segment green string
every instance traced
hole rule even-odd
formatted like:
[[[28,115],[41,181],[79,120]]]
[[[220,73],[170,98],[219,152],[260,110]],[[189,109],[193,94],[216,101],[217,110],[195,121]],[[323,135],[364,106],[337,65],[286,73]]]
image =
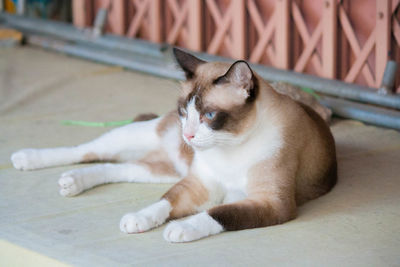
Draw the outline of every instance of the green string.
[[[313,89],[306,87],[300,87],[301,89],[302,90],[307,93],[311,94],[313,96],[317,99],[320,99],[320,96],[316,93],[315,92]]]
[[[95,122],[81,121],[69,120],[65,120],[61,121],[61,124],[66,125],[73,125],[91,127],[102,127],[117,126],[121,126],[129,124],[133,122],[132,118],[131,120],[114,121],[108,122]]]
[[[65,120],[61,121],[61,124],[66,125],[73,125],[91,127],[104,127],[117,126],[121,126],[129,124],[133,122],[132,118],[131,120],[114,121],[108,122],[93,122],[85,121]],[[300,87],[303,91],[314,96],[316,99],[320,99],[320,97],[315,91],[310,88],[306,87]]]

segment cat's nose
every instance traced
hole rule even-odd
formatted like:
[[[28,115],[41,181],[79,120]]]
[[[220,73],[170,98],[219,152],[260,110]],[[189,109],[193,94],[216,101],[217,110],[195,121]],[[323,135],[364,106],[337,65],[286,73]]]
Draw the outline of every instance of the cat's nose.
[[[185,138],[189,141],[194,138],[194,134],[190,133],[184,133]]]

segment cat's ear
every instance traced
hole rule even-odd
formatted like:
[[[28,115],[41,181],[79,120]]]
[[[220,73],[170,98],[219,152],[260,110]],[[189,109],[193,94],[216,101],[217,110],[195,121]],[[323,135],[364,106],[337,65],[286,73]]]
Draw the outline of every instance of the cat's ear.
[[[240,60],[235,62],[234,62],[226,73],[215,81],[216,84],[221,83],[229,83],[233,84],[238,87],[242,88],[248,91],[253,87],[253,79],[254,81],[253,73],[250,67],[246,61]]]
[[[182,69],[185,73],[187,79],[192,79],[194,76],[196,70],[199,65],[206,63],[206,62],[194,56],[179,49],[174,47],[173,50],[174,55],[178,63],[181,67]]]

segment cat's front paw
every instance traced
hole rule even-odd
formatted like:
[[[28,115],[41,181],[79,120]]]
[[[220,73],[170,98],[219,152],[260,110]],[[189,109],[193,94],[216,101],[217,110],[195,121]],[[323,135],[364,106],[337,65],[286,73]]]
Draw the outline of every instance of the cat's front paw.
[[[80,193],[84,190],[82,183],[79,176],[76,171],[70,171],[62,174],[60,179],[59,179],[58,183],[60,187],[60,194],[63,196],[69,197],[74,196]]]
[[[149,230],[159,225],[151,218],[151,216],[147,216],[138,212],[136,213],[129,213],[123,216],[120,222],[120,230],[125,233],[131,234],[132,233],[141,233]]]
[[[37,154],[35,149],[24,149],[16,152],[11,155],[11,160],[13,165],[15,169],[22,170],[31,170],[35,169],[40,168],[39,160],[36,154]]]
[[[164,229],[163,236],[166,241],[167,241],[175,243],[180,242],[188,242],[192,241],[197,240],[205,236],[201,231],[189,223],[188,223],[184,221],[182,222],[174,221],[170,223],[169,223],[165,230]]]
[[[171,209],[171,205],[168,200],[163,199],[135,213],[129,213],[122,217],[120,224],[120,231],[127,233],[138,233],[146,231],[156,227],[163,224],[169,216]]]
[[[171,242],[188,242],[200,239],[207,236],[212,235],[219,233],[223,231],[223,227],[221,225],[205,212],[197,214],[183,221],[174,221],[170,222],[164,231],[163,235],[165,240]]]

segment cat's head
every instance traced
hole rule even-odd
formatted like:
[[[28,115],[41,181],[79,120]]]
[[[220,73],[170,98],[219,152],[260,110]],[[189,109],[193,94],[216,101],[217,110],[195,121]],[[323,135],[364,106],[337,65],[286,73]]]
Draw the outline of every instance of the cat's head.
[[[178,103],[178,110],[182,124],[183,140],[196,149],[205,149],[216,146],[228,146],[240,143],[242,142],[255,120],[255,103],[259,92],[258,85],[258,81],[248,64],[244,61],[237,61],[232,64],[217,62],[205,62],[181,50],[174,48],[174,53],[177,61],[185,73],[187,79],[182,84],[182,93]]]

